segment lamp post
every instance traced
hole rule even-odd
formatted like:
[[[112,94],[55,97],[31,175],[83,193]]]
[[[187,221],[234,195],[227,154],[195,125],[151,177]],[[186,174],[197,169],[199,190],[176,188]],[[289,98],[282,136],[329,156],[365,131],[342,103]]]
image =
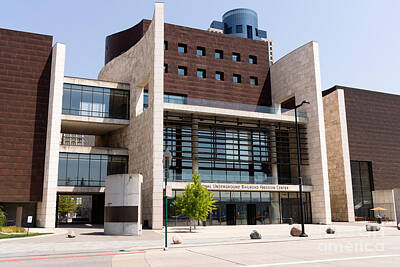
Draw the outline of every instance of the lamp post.
[[[303,181],[301,173],[301,159],[300,142],[299,129],[297,117],[297,108],[301,107],[304,104],[310,104],[310,102],[306,100],[303,100],[301,104],[295,106],[295,121],[296,131],[297,151],[298,169],[299,189],[300,198],[299,196],[300,205],[300,209],[301,225],[302,232],[299,237],[307,237],[309,236],[305,233],[304,218],[304,207],[303,202],[302,187]]]
[[[167,192],[167,183],[169,176],[169,168],[171,164],[172,159],[172,155],[169,150],[168,147],[168,145],[164,154],[164,165],[165,171],[164,178],[165,188],[164,192],[165,192],[164,196],[165,208],[165,242],[164,251],[168,250],[168,240],[167,235],[168,219],[167,221],[168,215],[168,204],[167,199],[168,201]]]

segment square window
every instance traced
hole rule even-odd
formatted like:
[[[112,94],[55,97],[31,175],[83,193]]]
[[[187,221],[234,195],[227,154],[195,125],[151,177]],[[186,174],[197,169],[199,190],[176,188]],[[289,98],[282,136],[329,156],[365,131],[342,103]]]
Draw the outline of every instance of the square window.
[[[200,78],[206,78],[206,70],[202,69],[197,69],[197,77]]]
[[[236,33],[242,33],[243,32],[243,28],[242,25],[236,25]]]
[[[168,73],[168,65],[166,64],[164,64],[164,73]]]
[[[224,73],[222,72],[217,71],[215,75],[215,79],[218,80],[223,81],[224,79]]]
[[[178,52],[181,53],[187,53],[187,46],[186,44],[178,43]]]
[[[249,58],[249,63],[252,64],[257,64],[257,57],[252,55],[250,55]]]
[[[199,56],[205,56],[205,48],[203,47],[197,47],[196,55],[197,54]]]
[[[240,61],[240,54],[238,53],[232,53],[232,60],[238,62]]]
[[[187,68],[184,66],[178,66],[178,75],[185,76],[187,76]]]
[[[233,74],[233,83],[241,83],[241,75],[237,74]]]
[[[256,77],[251,76],[250,79],[250,85],[258,85],[258,78]]]
[[[168,50],[168,42],[166,41],[164,41],[164,50]]]
[[[223,59],[223,51],[221,50],[215,50],[215,58],[218,59]]]

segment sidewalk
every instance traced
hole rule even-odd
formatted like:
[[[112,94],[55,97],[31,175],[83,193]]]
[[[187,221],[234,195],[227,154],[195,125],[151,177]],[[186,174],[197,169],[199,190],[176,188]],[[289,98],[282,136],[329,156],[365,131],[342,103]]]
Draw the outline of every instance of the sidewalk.
[[[280,225],[252,225],[230,226],[213,226],[199,227],[190,234],[188,227],[172,227],[168,229],[169,248],[180,247],[198,246],[214,244],[228,244],[281,242],[325,239],[348,238],[371,236],[400,236],[400,231],[393,225],[386,225],[378,232],[366,232],[364,223],[341,223],[332,225],[336,228],[336,234],[330,235],[325,233],[327,225],[305,225],[306,233],[310,236],[307,238],[291,237],[290,234],[291,225],[284,224]],[[139,251],[151,249],[161,249],[164,245],[164,232],[161,230],[143,230],[142,236],[114,236],[104,235],[102,227],[87,228],[89,227],[56,228],[57,234],[46,236],[39,238],[27,238],[23,240],[12,239],[0,243],[0,258],[22,255],[26,256],[31,255],[39,256],[44,255],[74,253],[86,253],[112,251]],[[172,238],[174,234],[179,234],[182,238],[184,242],[180,245],[175,245],[171,243]],[[262,236],[262,240],[251,240],[249,236],[252,230],[257,230]],[[68,230],[72,230],[77,234],[75,238],[66,238]]]

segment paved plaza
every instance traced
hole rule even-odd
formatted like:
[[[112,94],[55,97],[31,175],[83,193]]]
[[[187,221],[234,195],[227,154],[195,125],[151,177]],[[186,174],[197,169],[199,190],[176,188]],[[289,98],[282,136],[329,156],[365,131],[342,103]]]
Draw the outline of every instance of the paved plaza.
[[[319,266],[370,266],[374,264],[395,262],[400,259],[400,231],[396,229],[395,224],[385,224],[380,232],[365,232],[365,223],[339,223],[334,225],[337,234],[329,235],[325,233],[327,225],[306,225],[307,238],[290,237],[290,225],[267,225],[215,226],[199,227],[190,234],[187,227],[174,227],[169,229],[169,242],[174,234],[180,235],[183,240],[183,244],[177,245],[170,243],[168,251],[163,251],[163,231],[143,230],[143,235],[138,237],[126,236],[110,236],[104,235],[101,226],[78,226],[71,228],[57,228],[52,235],[20,239],[6,240],[0,241],[0,266],[67,266],[73,264],[84,266],[269,266],[301,265],[306,266],[313,264]],[[252,230],[256,230],[260,232],[263,238],[259,240],[250,240],[249,235]],[[76,237],[71,239],[66,237],[69,231],[75,231]]]

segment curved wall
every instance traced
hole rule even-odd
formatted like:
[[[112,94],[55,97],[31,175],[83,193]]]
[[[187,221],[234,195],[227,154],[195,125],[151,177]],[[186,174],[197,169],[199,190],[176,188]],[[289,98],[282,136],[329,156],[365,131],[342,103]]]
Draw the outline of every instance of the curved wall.
[[[151,22],[151,21],[147,20],[143,20],[131,28],[130,28],[120,32],[110,35],[106,37],[105,52],[105,65],[114,58],[124,53],[137,43],[143,36],[147,30]]]
[[[258,17],[256,12],[252,10],[244,8],[237,8],[239,9],[234,9],[227,12],[223,15],[224,31],[225,34],[246,38],[257,40],[260,40],[256,33],[256,29],[258,29]]]

